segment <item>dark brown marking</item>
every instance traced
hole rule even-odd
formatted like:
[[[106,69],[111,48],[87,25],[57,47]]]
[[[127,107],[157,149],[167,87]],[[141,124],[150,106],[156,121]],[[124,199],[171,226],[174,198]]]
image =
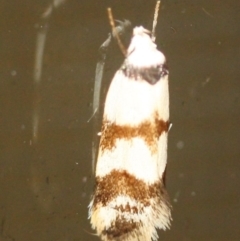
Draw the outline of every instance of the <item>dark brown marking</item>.
[[[117,219],[114,224],[115,225],[111,225],[111,227],[106,230],[106,228],[102,233],[103,236],[107,236],[108,240],[112,240],[116,241],[120,240],[118,241],[124,240],[124,236],[123,238],[124,234],[125,236],[132,232],[132,231],[137,229],[138,224],[137,223],[132,221],[130,222],[124,219],[121,219],[117,218]]]
[[[126,60],[121,68],[122,71],[125,76],[136,81],[137,80],[144,80],[148,82],[149,84],[153,85],[162,79],[160,78],[163,77],[169,73],[168,70],[166,63],[154,66],[146,67],[141,67],[141,68],[133,66],[128,64],[127,60]]]
[[[121,171],[113,170],[107,175],[101,178],[97,177],[96,180],[96,186],[94,195],[94,199],[93,206],[99,205],[105,206],[111,201],[115,198],[120,195],[125,195],[141,203],[145,206],[150,206],[149,200],[153,198],[162,199],[166,199],[167,195],[166,191],[163,184],[161,180],[151,185],[149,185],[143,181],[138,179],[134,176],[130,174],[126,171]],[[130,212],[132,208],[136,212],[141,211],[134,208],[136,207],[125,206],[125,207],[118,206],[117,209],[124,209],[124,211]]]
[[[100,144],[100,148],[103,150],[107,149],[110,150],[114,147],[117,139],[121,139],[122,138],[126,140],[130,140],[131,138],[138,137],[142,138],[146,143],[149,147],[157,145],[157,141],[159,137],[163,132],[167,132],[168,131],[170,122],[168,121],[159,120],[157,117],[154,122],[146,121],[143,122],[136,126],[124,125],[117,125],[116,123],[112,123],[106,120],[103,121],[102,130],[102,132]]]
[[[115,209],[121,211],[123,214],[123,212],[127,213],[125,212],[130,213],[136,213],[136,215],[139,211],[143,211],[142,210],[138,210],[137,207],[133,206],[131,206],[128,204],[125,206],[121,205],[119,206],[115,206]]]

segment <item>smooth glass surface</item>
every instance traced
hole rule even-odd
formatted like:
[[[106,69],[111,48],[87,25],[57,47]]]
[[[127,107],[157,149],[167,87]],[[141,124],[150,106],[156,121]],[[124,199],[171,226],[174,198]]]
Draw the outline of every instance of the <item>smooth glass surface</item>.
[[[90,228],[87,208],[93,188],[93,182],[91,154],[92,136],[92,121],[88,121],[92,114],[92,98],[96,64],[99,56],[97,50],[107,37],[110,30],[106,9],[111,5],[115,19],[129,19],[134,25],[143,25],[150,30],[155,0],[114,1],[70,0],[55,8],[47,22],[47,31],[43,53],[41,78],[34,76],[37,37],[43,23],[40,17],[50,5],[51,1],[6,1],[0,3],[1,14],[0,45],[0,231],[0,241],[87,241],[99,240]],[[240,160],[240,133],[239,129],[240,113],[240,49],[239,45],[240,33],[240,0],[223,1],[205,0],[162,0],[158,24],[156,32],[158,46],[167,57],[170,74],[170,84],[171,120],[173,124],[169,137],[167,187],[173,207],[173,221],[171,230],[159,233],[160,240],[203,241],[240,241],[240,235]],[[108,52],[104,75],[104,85],[101,104],[104,105],[104,97],[113,74],[121,65],[123,57],[116,43]]]

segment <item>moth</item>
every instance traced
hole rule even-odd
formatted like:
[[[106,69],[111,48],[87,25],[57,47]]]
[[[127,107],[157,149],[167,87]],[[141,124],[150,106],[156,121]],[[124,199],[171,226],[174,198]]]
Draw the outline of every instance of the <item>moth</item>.
[[[166,65],[166,58],[157,48],[155,41],[155,27],[152,32],[140,26],[134,28],[131,41],[125,55],[125,59],[122,65],[116,73],[110,85],[106,98],[103,117],[101,135],[95,173],[96,184],[93,196],[89,206],[89,216],[91,224],[103,241],[149,241],[158,239],[157,229],[165,230],[170,227],[171,217],[171,207],[164,183],[164,177],[167,161],[167,143],[169,127],[169,97],[168,78],[169,72]],[[157,2],[153,27],[156,22],[160,1]]]

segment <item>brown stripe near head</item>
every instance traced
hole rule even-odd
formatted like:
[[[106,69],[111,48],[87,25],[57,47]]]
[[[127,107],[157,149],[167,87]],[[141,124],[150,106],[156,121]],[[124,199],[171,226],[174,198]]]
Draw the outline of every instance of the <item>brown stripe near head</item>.
[[[156,117],[154,122],[147,121],[149,120],[143,122],[138,125],[134,126],[126,125],[117,125],[116,123],[112,123],[106,120],[103,121],[102,130],[102,134],[100,144],[100,148],[103,150],[107,150],[105,149],[111,150],[114,146],[115,148],[115,143],[117,139],[121,139],[130,140],[131,138],[138,137],[142,138],[146,143],[149,147],[155,146],[157,141],[159,137],[163,132],[167,132],[169,128],[169,121],[165,121],[157,119]]]
[[[157,83],[159,81],[161,81],[161,77],[163,77],[166,75],[168,75],[168,69],[166,63],[155,66],[145,67],[136,67],[128,64],[127,60],[126,60],[121,68],[122,71],[124,75],[128,78],[135,80],[144,80],[148,82],[149,84],[153,85]]]
[[[98,205],[105,206],[119,195],[124,195],[129,197],[138,202],[143,204],[143,206],[150,206],[150,199],[154,199],[156,198],[163,201],[167,201],[167,194],[161,180],[151,185],[149,185],[143,181],[138,179],[126,171],[121,171],[113,170],[109,174],[105,176],[100,178],[96,178],[96,189],[95,189],[93,205],[94,206]],[[115,208],[123,211],[136,213],[141,210],[136,210],[132,207],[126,205],[124,208],[120,206]]]

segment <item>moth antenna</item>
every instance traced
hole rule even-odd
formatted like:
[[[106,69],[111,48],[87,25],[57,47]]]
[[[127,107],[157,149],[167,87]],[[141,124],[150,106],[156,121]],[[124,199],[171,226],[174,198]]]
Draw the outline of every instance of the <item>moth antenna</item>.
[[[111,8],[109,8],[107,9],[108,13],[109,21],[112,28],[113,36],[115,36],[117,40],[119,47],[124,56],[128,55],[127,54],[127,52],[123,44],[122,43],[121,39],[119,37],[118,30],[117,32],[113,17]]]
[[[156,2],[155,10],[154,15],[153,23],[152,32],[152,38],[153,42],[155,42],[156,36],[156,32],[155,34],[156,30],[158,16],[160,5],[161,0],[160,2],[160,0]]]

